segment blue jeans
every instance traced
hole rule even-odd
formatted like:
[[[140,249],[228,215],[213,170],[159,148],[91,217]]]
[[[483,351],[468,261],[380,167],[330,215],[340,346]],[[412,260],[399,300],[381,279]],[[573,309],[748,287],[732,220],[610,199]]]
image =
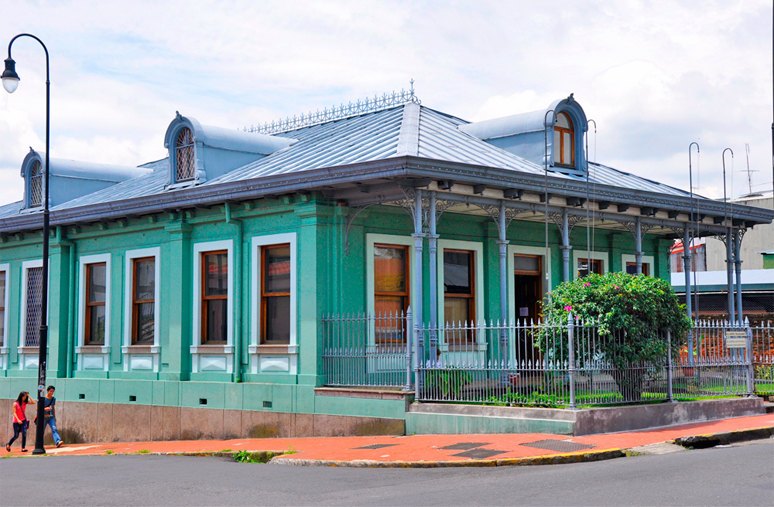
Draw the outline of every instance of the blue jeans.
[[[13,425],[14,434],[7,444],[7,446],[11,446],[12,444],[19,436],[21,433],[22,441],[22,449],[26,448],[26,434],[27,430],[25,422],[19,423],[14,422]]]
[[[58,444],[61,440],[61,438],[57,430],[56,426],[56,422],[54,417],[50,417],[46,422],[47,425],[50,426],[55,445],[59,445]]]

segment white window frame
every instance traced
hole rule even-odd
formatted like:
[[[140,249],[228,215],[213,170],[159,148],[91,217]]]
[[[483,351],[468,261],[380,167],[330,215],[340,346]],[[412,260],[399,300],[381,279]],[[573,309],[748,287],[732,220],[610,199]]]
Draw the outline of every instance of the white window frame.
[[[575,250],[574,248],[572,257],[571,274],[571,279],[577,279],[578,261],[582,258],[587,258],[588,250],[585,249],[581,250]],[[608,273],[610,269],[609,260],[609,256],[608,252],[590,251],[591,260],[602,260],[602,273],[603,275]]]
[[[444,327],[445,318],[444,297],[444,249],[472,251],[474,253],[475,277],[475,298],[476,324],[485,322],[484,299],[484,243],[443,239],[438,239],[437,244],[437,295],[438,299],[437,312],[439,326]],[[486,337],[484,332],[477,333],[478,341],[478,350],[483,352],[486,348]],[[448,352],[448,346],[442,333],[439,333],[438,344],[443,352]]]
[[[38,369],[39,348],[35,346],[26,347],[25,342],[26,318],[27,308],[27,290],[28,270],[32,268],[42,268],[43,263],[42,259],[29,260],[22,263],[22,282],[20,318],[20,330],[18,336],[17,348],[19,355],[18,363],[20,369]],[[50,321],[50,312],[47,312],[47,325]],[[48,305],[50,300],[47,293],[47,299],[46,304]],[[47,277],[50,283],[50,270]]]
[[[131,371],[133,359],[140,362],[145,358],[138,355],[150,356],[152,361],[152,371],[159,372],[160,332],[160,246],[142,249],[126,251],[125,272],[124,337],[123,341],[122,353],[126,356],[124,362],[124,371]],[[132,326],[134,274],[133,269],[135,259],[154,257],[155,273],[154,302],[154,340],[153,345],[132,345]],[[143,368],[136,371],[148,370]],[[138,351],[141,347],[142,352]]]
[[[0,347],[0,370],[4,370],[8,368],[9,364],[8,360],[9,346],[8,340],[9,340],[8,332],[9,318],[9,309],[8,305],[10,300],[9,296],[10,286],[10,263],[0,264],[0,271],[5,273],[4,297],[3,306],[4,310],[3,321],[3,329],[2,344]]]
[[[552,286],[551,258],[553,253],[551,249],[548,250],[548,258],[546,258],[546,251],[545,247],[537,247],[517,245],[508,245],[507,269],[508,299],[508,309],[509,321],[513,322],[520,318],[516,313],[515,302],[515,293],[514,276],[515,266],[514,255],[527,255],[540,257],[543,270],[543,282],[542,280],[543,295],[550,291]]]
[[[298,339],[297,334],[298,313],[297,302],[298,287],[297,274],[298,269],[297,256],[297,233],[287,233],[256,236],[251,239],[251,339],[248,352],[251,356],[251,373],[282,373],[297,374]],[[262,345],[260,341],[261,303],[261,255],[260,250],[265,246],[290,244],[290,336],[288,345],[278,344]],[[273,351],[270,355],[265,353],[269,348]]]
[[[112,255],[108,253],[84,256],[79,257],[79,297],[77,322],[78,326],[77,345],[75,351],[78,356],[77,365],[77,370],[84,370],[101,369],[88,367],[88,363],[93,365],[92,360],[96,360],[102,355],[102,370],[108,371],[110,365],[109,356],[111,345],[111,315],[112,311],[111,298],[111,284],[112,272],[111,261]],[[87,273],[86,266],[104,262],[106,266],[105,324],[105,337],[104,344],[100,346],[85,346],[85,321]]]
[[[642,265],[649,265],[649,276],[654,278],[654,263],[655,261],[654,256],[642,255]],[[622,272],[626,273],[626,263],[636,263],[636,256],[632,254],[622,254],[621,258],[622,262]]]
[[[402,246],[408,246],[409,264],[409,304],[407,308],[411,307],[416,289],[416,283],[415,260],[416,255],[415,244],[415,239],[410,236],[387,235],[383,234],[366,233],[366,295],[367,313],[370,315],[375,315],[375,299],[374,244],[380,244]],[[376,346],[374,326],[369,326],[368,346]]]
[[[227,373],[233,373],[233,361],[234,349],[233,345],[234,303],[234,255],[233,240],[222,240],[193,244],[193,304],[192,341],[190,349],[192,356],[192,372],[197,374],[200,370],[200,360],[205,355],[214,357],[212,363],[225,357],[225,369],[219,371]],[[201,296],[201,286],[202,254],[208,252],[226,250],[228,262],[227,315],[227,345],[201,345],[201,319],[202,315]]]

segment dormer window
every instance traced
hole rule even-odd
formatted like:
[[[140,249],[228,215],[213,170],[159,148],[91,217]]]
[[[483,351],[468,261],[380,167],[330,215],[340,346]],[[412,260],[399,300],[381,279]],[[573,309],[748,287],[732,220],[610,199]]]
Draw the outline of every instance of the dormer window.
[[[572,122],[568,115],[560,112],[556,116],[556,121],[554,127],[554,161],[555,165],[575,167],[574,131]]]
[[[43,194],[42,177],[42,166],[40,162],[36,160],[30,172],[29,185],[29,207],[38,207],[42,205]]]
[[[176,169],[176,181],[180,182],[193,179],[195,175],[195,159],[193,133],[189,128],[182,128],[178,135],[175,149]]]

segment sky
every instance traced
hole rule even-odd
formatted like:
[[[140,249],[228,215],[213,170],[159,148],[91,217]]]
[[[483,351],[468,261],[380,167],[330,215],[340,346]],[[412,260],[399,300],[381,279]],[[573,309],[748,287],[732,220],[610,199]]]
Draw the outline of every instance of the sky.
[[[658,0],[496,1],[310,1],[230,0],[209,1],[0,0],[0,45],[4,60],[6,43],[17,33],[30,32],[43,39],[50,53],[51,105],[50,156],[56,158],[135,166],[167,156],[162,139],[177,110],[206,124],[237,129],[408,87],[411,78],[423,105],[473,122],[540,109],[572,93],[598,128],[589,138],[591,160],[688,190],[688,145],[696,140],[701,152],[693,155],[694,191],[707,197],[723,198],[723,149],[731,148],[735,156],[726,155],[727,193],[734,196],[749,193],[746,144],[753,191],[771,189],[772,59],[772,2],[763,0],[679,1]],[[45,59],[41,46],[30,38],[16,40],[12,52],[21,81],[14,95],[0,90],[0,205],[22,199],[21,164],[30,147],[42,151],[45,146]]]

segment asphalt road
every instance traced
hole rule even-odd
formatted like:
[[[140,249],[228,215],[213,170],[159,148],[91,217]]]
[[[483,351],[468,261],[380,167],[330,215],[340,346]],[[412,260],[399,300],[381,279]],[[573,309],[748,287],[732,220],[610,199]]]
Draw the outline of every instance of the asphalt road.
[[[141,455],[26,458],[0,460],[0,505],[337,505],[680,505],[774,505],[774,439],[730,446],[657,455],[643,455],[601,462],[566,465],[522,467],[422,469],[372,469],[309,467],[239,463],[223,458],[182,457]]]

